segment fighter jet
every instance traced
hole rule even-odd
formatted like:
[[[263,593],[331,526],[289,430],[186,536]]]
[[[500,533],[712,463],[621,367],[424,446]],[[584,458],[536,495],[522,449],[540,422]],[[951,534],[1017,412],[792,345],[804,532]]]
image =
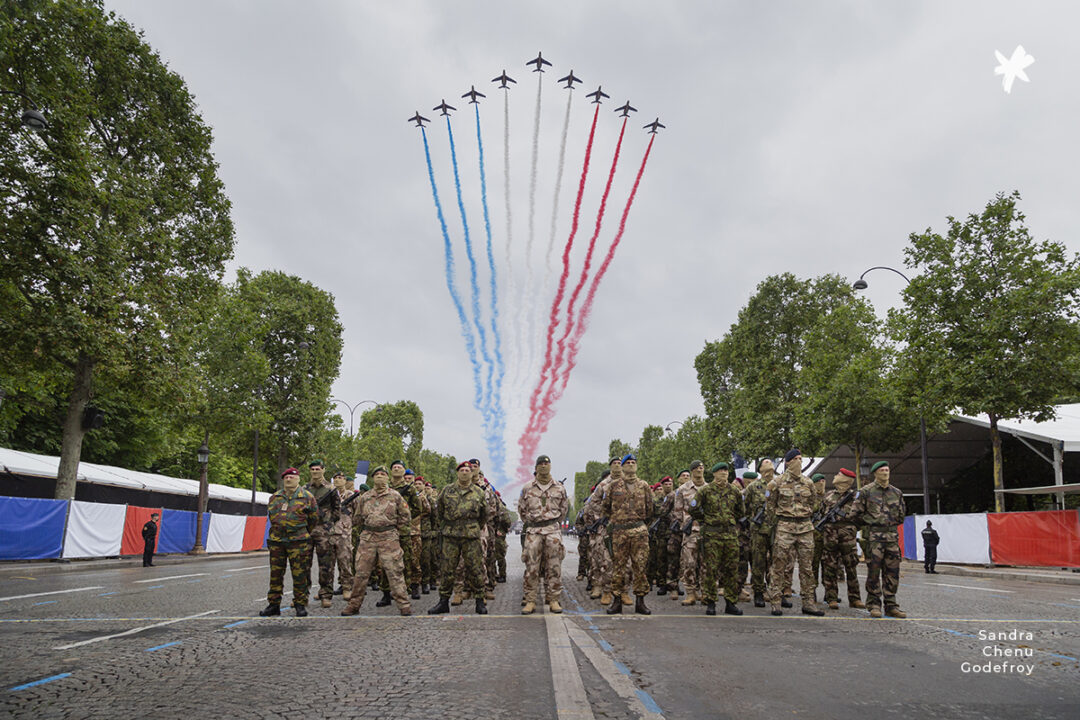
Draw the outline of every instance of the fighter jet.
[[[477,97],[483,98],[487,97],[475,89],[475,86],[471,86],[470,91],[462,95],[462,98],[470,97],[470,104],[478,104]]]
[[[615,112],[621,112],[621,117],[628,117],[630,112],[636,112],[637,110],[630,105],[628,100],[624,105],[615,109]]]
[[[433,110],[440,110],[442,116],[449,116],[450,114],[447,110],[456,110],[456,108],[447,104],[444,98],[440,105],[434,107]]]
[[[538,57],[530,61],[526,62],[526,65],[537,65],[533,72],[544,72],[543,67],[544,65],[551,66],[551,63],[546,60],[542,59],[542,53],[538,53]]]
[[[583,81],[575,76],[574,75],[572,69],[568,75],[558,80],[559,84],[565,82],[567,83],[565,87],[568,89],[573,89],[573,83],[580,83]]]
[[[507,75],[504,68],[501,75],[496,77],[492,79],[492,82],[498,82],[502,83],[497,87],[500,89],[508,89],[509,86],[505,83],[509,82],[517,84],[515,80]]]
[[[657,134],[657,128],[665,128],[666,126],[660,123],[658,117],[652,122],[642,127],[647,128],[651,128],[648,134]]]
[[[594,104],[600,104],[603,98],[610,98],[610,96],[602,91],[602,87],[598,86],[597,90],[595,92],[587,94],[587,97],[596,98],[591,102]]]
[[[430,122],[430,120],[420,115],[421,114],[417,111],[413,117],[407,119],[407,121],[415,122],[417,127],[424,127],[423,122]]]

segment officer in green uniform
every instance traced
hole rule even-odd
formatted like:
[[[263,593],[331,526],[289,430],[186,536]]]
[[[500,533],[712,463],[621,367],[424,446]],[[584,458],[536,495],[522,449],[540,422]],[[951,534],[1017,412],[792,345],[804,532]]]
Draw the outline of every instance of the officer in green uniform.
[[[435,606],[428,610],[428,614],[448,613],[450,596],[454,585],[454,577],[459,561],[464,560],[464,586],[475,597],[477,614],[488,614],[484,598],[483,557],[480,541],[480,534],[488,519],[488,507],[484,491],[472,481],[472,466],[466,461],[457,466],[457,482],[443,488],[438,499],[438,518],[442,540],[442,558],[441,579],[439,584],[440,600]]]
[[[738,574],[739,549],[738,520],[745,515],[742,493],[728,481],[730,469],[729,464],[721,461],[711,467],[713,481],[700,489],[689,503],[689,514],[701,524],[701,560],[703,575],[701,586],[707,608],[705,614],[716,615],[717,584],[722,582],[725,601],[725,614],[742,615],[742,611],[737,607],[740,588],[740,578]]]
[[[340,497],[333,487],[325,481],[323,460],[314,460],[309,463],[310,481],[306,489],[313,495],[317,503],[319,520],[311,535],[313,557],[309,562],[309,572],[314,569],[314,557],[318,558],[319,574],[319,598],[323,607],[330,607],[333,594],[333,584],[336,561],[336,552],[332,537],[333,528],[340,520]]]
[[[744,480],[750,480],[744,492],[744,499],[751,535],[751,585],[755,607],[765,607],[765,596],[768,572],[771,561],[772,538],[775,525],[775,514],[770,512],[767,503],[766,485],[773,479],[773,466],[771,460],[765,459],[758,465],[762,471],[761,476],[754,472],[744,473]]]
[[[267,596],[268,606],[258,614],[263,617],[280,615],[280,604],[283,593],[284,576],[287,565],[291,566],[293,585],[293,604],[296,616],[303,617],[309,615],[306,608],[310,583],[310,565],[312,546],[311,534],[318,522],[318,510],[315,498],[311,493],[299,486],[299,474],[295,468],[289,468],[282,473],[283,489],[272,494],[268,503],[268,518],[270,526],[267,544],[269,552],[270,572],[270,582]]]
[[[897,527],[904,522],[905,507],[902,492],[890,483],[890,469],[886,461],[879,461],[872,466],[871,472],[874,482],[862,488],[852,503],[851,517],[861,528],[866,541],[868,568],[865,588],[867,595],[866,603],[872,617],[878,618],[882,616],[881,604],[884,598],[885,614],[890,617],[905,618],[906,614],[901,611],[896,600],[896,593],[899,587],[900,553]]]

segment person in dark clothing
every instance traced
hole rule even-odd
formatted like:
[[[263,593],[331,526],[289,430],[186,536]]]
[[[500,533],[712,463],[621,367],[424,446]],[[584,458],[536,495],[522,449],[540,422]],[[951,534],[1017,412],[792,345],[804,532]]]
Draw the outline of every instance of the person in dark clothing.
[[[937,560],[937,549],[940,539],[937,531],[933,529],[932,522],[927,520],[925,529],[921,531],[924,548],[924,573],[937,574],[935,568]]]
[[[155,550],[158,527],[157,522],[159,518],[159,513],[153,513],[150,520],[143,525],[142,532],[142,536],[144,540],[143,567],[153,567],[152,559]]]

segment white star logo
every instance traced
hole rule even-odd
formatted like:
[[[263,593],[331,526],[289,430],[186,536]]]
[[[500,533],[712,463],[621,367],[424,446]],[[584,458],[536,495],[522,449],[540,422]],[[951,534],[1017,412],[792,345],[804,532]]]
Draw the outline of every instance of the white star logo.
[[[1000,63],[994,70],[995,74],[1003,76],[1003,89],[1007,94],[1011,93],[1012,86],[1015,79],[1019,78],[1025,82],[1030,82],[1024,70],[1036,61],[1033,56],[1027,54],[1022,46],[1018,45],[1009,59],[995,49],[996,60]]]

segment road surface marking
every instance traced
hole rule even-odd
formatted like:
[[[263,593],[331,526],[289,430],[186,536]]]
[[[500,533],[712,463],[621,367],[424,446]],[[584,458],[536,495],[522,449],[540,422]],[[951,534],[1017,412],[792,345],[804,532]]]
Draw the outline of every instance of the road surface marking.
[[[19,579],[36,580],[36,578],[28,576],[13,576],[13,579]]]
[[[664,716],[655,702],[646,692],[649,702],[645,702],[639,690],[630,678],[630,671],[626,666],[616,661],[599,647],[589,635],[568,621],[564,621],[569,636],[616,693],[626,701],[630,709],[636,717],[646,720],[663,720]]]
[[[151,652],[165,648],[175,646],[183,643],[181,641],[175,641],[145,649],[146,652]]]
[[[52,676],[39,680],[21,685],[10,688],[10,691],[19,691],[68,677],[72,674],[70,673],[63,673]]]
[[[232,628],[246,623],[252,620],[241,620],[239,621],[230,623],[222,627],[225,628]]]
[[[558,718],[595,718],[589,704],[567,631],[567,622],[562,618],[553,614],[545,614],[544,618],[546,627],[552,680],[554,691]]]
[[[0,597],[0,602],[14,600],[45,596],[52,595],[93,590],[101,589],[105,586],[92,586],[87,587],[36,593],[21,595],[4,597]]]
[[[37,606],[47,604],[53,604],[59,602],[56,600],[48,600],[50,601],[45,601],[34,603],[32,605]]]
[[[257,565],[243,568],[233,569],[227,569],[223,572],[231,573],[244,572],[259,569],[266,569],[268,565]]]
[[[136,584],[154,582],[162,582],[162,581],[178,579],[202,576],[206,575],[208,573],[195,573],[189,574],[182,575],[153,578],[135,581],[132,581]]]
[[[131,635],[147,630],[168,625],[217,613],[217,609],[193,615],[144,626],[134,628],[130,630],[110,635],[102,636],[66,645],[58,646],[54,647],[55,650],[66,650],[94,643]]]
[[[102,593],[98,595],[99,597],[110,596],[116,594],[118,594],[118,591],[112,591],[110,592]]]
[[[936,586],[956,588],[969,589],[991,592],[1012,593],[1015,591],[996,589],[994,588],[970,586],[931,582],[926,584]]]

